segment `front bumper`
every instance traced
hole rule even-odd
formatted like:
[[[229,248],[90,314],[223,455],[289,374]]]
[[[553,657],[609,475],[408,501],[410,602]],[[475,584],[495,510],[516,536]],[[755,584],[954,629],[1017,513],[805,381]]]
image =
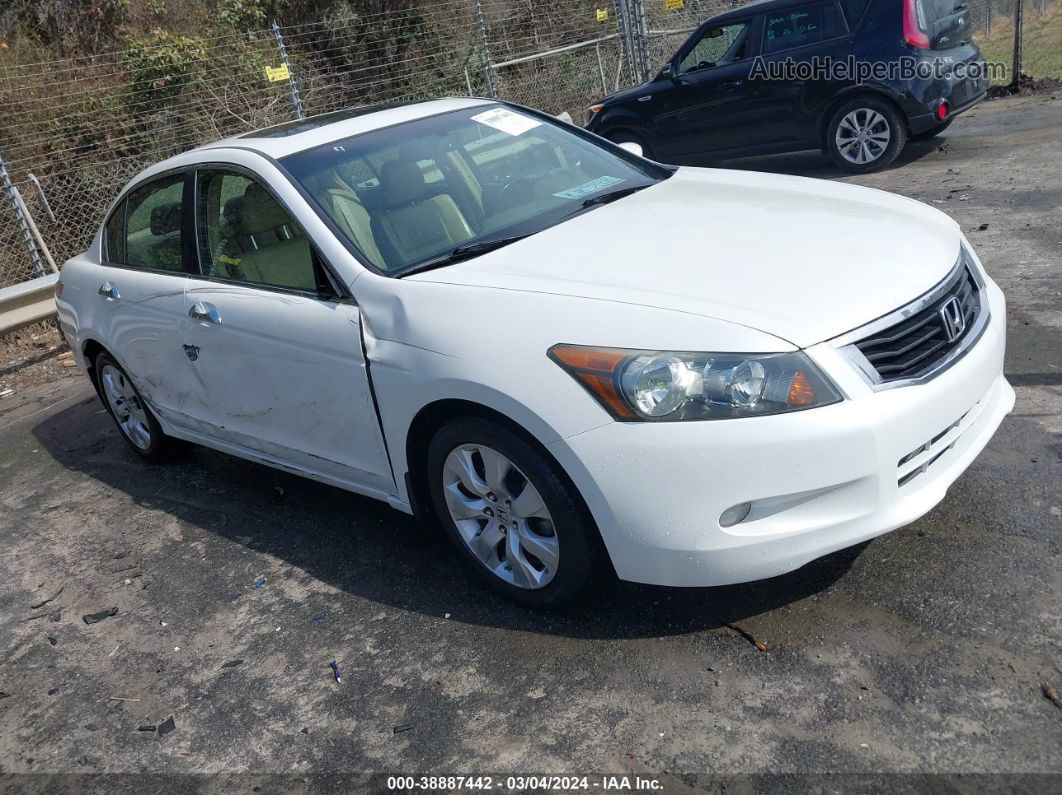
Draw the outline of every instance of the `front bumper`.
[[[928,383],[874,392],[826,342],[807,351],[850,397],[833,406],[789,414],[738,420],[673,423],[612,423],[550,444],[550,450],[572,478],[594,516],[620,579],[671,586],[712,586],[755,580],[786,573],[826,554],[859,543],[913,522],[941,501],[949,487],[982,450],[1014,403],[1014,393],[1002,374],[1005,339],[1005,300],[990,280],[985,287],[991,318],[981,338],[958,362]],[[748,500],[754,504],[747,520],[723,529],[717,521],[725,509]],[[900,460],[932,441],[927,448],[901,465]]]

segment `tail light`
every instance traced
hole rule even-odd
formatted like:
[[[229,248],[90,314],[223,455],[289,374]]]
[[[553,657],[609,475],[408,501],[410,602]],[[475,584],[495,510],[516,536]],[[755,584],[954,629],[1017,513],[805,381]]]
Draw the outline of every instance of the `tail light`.
[[[903,31],[906,42],[913,47],[929,49],[930,45],[929,37],[925,30],[925,22],[924,13],[921,6],[921,0],[903,0]]]
[[[54,287],[54,296],[57,301],[61,299],[63,292],[64,286],[62,280],[57,280]]]
[[[947,101],[941,101],[936,110],[936,115],[939,121],[943,121],[947,120],[950,111],[949,106]]]

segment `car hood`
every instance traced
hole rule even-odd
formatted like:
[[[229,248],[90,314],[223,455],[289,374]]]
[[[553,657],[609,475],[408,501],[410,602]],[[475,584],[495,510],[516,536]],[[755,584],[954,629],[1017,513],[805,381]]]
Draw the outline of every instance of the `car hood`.
[[[961,236],[957,225],[942,213],[913,200],[880,191],[821,180],[740,171],[682,168],[667,180],[478,258],[409,277],[417,280],[560,295],[669,309],[723,320],[764,331],[803,348],[851,330],[908,303],[942,280],[957,261]]]

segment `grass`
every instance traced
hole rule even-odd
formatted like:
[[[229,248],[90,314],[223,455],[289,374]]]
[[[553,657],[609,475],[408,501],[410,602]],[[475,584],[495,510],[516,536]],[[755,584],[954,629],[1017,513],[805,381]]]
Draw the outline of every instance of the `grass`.
[[[1062,11],[1055,6],[1039,14],[1032,9],[1027,10],[1024,19],[1022,71],[1034,77],[1062,77]],[[1000,20],[993,24],[991,36],[985,40],[983,33],[974,37],[988,62],[1000,62],[1006,65],[1006,77],[994,79],[994,83],[1009,83],[1013,54],[1013,23],[1008,20]]]

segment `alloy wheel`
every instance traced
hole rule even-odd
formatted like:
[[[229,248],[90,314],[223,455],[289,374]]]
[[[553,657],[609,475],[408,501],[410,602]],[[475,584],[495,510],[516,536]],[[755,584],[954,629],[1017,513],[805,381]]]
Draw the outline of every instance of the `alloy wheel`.
[[[892,132],[886,117],[872,108],[857,108],[844,116],[838,124],[835,136],[835,143],[842,157],[849,162],[858,165],[865,165],[878,159],[884,154],[892,138]]]
[[[131,443],[140,450],[149,450],[152,440],[152,434],[145,408],[137,392],[125,374],[113,365],[107,364],[101,369],[100,378],[106,400],[122,432]]]
[[[445,459],[442,483],[446,506],[462,540],[475,557],[500,580],[519,588],[531,590],[543,588],[553,580],[559,563],[559,543],[549,511],[540,493],[526,476],[504,455],[482,444],[464,444],[453,449]]]

